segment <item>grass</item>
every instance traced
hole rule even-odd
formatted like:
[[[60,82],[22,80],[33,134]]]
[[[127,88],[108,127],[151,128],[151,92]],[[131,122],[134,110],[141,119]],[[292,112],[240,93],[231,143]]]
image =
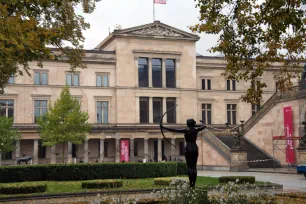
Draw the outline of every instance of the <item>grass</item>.
[[[123,187],[112,189],[108,188],[102,189],[82,189],[81,184],[82,181],[46,181],[26,182],[22,182],[28,184],[34,183],[38,183],[47,184],[47,191],[43,193],[30,194],[33,195],[52,194],[67,193],[86,192],[103,190],[112,191],[134,190],[138,190],[143,189],[141,190],[150,189],[156,189],[165,188],[165,186],[158,185],[154,185],[154,178],[146,178],[144,179],[122,179],[123,181]],[[218,178],[198,176],[197,179],[197,187],[212,186],[219,184],[218,179]],[[18,196],[16,195],[8,195],[0,194],[0,198],[1,197]],[[11,183],[9,185],[19,184],[17,183]],[[264,182],[255,182],[259,184]],[[5,184],[0,184],[0,186],[3,185],[7,185]],[[186,177],[184,176],[179,176],[182,177]]]

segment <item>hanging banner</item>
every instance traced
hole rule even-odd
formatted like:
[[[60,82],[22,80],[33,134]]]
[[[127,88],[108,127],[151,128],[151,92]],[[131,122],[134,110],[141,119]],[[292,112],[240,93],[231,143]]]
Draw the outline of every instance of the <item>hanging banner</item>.
[[[121,157],[120,161],[123,162],[129,162],[129,140],[121,140],[120,149],[120,155],[121,153],[120,159]]]
[[[287,138],[292,138],[293,128],[293,123],[292,119],[293,119],[292,113],[292,109],[290,105],[289,107],[285,107],[283,108],[284,114],[284,126],[285,136],[287,140],[286,153],[286,162],[290,164],[295,163],[295,157],[293,144],[293,140],[291,139],[288,140]]]

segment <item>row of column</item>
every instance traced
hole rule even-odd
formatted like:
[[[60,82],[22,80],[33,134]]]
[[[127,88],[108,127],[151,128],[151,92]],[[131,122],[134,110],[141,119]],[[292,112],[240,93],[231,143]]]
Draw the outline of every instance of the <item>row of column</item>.
[[[33,153],[33,164],[38,164],[38,150],[39,140],[35,138],[34,142]],[[115,147],[116,151],[115,162],[120,162],[120,139],[122,138],[116,138]],[[99,158],[99,162],[103,162],[104,160],[104,143],[105,139],[100,139],[100,147]],[[148,142],[149,138],[144,138],[144,160],[145,158],[147,162],[148,161],[149,155],[148,146]],[[134,163],[134,139],[136,138],[130,138],[130,161]],[[88,140],[87,138],[84,142],[84,163],[88,163]],[[158,161],[162,161],[162,138],[158,138]],[[51,164],[55,164],[56,162],[56,151],[55,146],[51,146]],[[72,143],[68,142],[68,157],[67,161],[68,163],[72,163]],[[20,141],[19,141],[17,142],[16,143],[16,151],[15,149],[16,158],[20,157]],[[172,158],[174,157],[175,153],[175,147],[171,145],[171,154]],[[175,138],[171,139],[172,144],[175,144]],[[1,164],[1,151],[0,153],[0,166]]]
[[[153,97],[149,97],[149,123],[153,123]],[[140,100],[139,98],[141,97],[136,97],[136,123],[140,123],[140,111],[139,106]],[[164,114],[167,110],[167,97],[163,97],[162,100],[162,111]],[[180,122],[180,113],[179,108],[176,112],[176,123],[179,124]],[[176,104],[180,105],[180,99],[178,96],[176,99]],[[167,117],[164,117],[163,120],[164,123],[167,123]]]

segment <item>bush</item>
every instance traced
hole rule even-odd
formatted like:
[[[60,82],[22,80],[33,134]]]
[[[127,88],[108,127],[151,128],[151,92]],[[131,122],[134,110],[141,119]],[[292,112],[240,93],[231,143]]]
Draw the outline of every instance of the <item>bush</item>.
[[[188,175],[188,168],[186,163],[184,162],[178,162],[177,165],[177,175]]]
[[[154,184],[157,185],[164,185],[169,186],[172,180],[171,178],[155,178],[154,180]]]
[[[93,189],[110,188],[118,188],[123,186],[123,184],[122,180],[98,180],[96,181],[90,181],[82,182],[82,188],[87,189]]]
[[[0,167],[0,182],[5,183],[13,182],[36,181],[44,181],[48,180],[61,181],[86,180],[106,179],[125,178],[147,178],[162,177],[177,176],[177,172],[181,167],[178,168],[178,164],[174,162],[162,162],[160,163],[108,163],[76,164],[45,165],[12,166],[4,167]]]
[[[219,177],[219,183],[224,183],[233,182],[241,184],[244,183],[248,183],[252,184],[255,183],[255,177],[253,176],[222,176],[224,177]]]
[[[36,193],[45,192],[47,189],[47,185],[45,184],[5,184],[0,186],[0,194],[25,194]]]

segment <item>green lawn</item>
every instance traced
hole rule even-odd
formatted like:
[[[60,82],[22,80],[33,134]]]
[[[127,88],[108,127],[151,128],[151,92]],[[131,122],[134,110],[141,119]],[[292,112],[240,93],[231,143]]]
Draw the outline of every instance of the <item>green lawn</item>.
[[[42,194],[48,194],[69,193],[80,192],[101,191],[105,190],[110,191],[132,190],[147,189],[156,189],[165,188],[165,186],[158,185],[154,185],[154,178],[148,178],[144,179],[122,179],[123,181],[123,187],[113,189],[109,188],[101,189],[94,189],[90,190],[86,189],[82,189],[81,184],[82,181],[45,181],[27,182],[23,182],[23,184],[38,183],[47,184],[47,191],[44,193],[38,193],[39,195]],[[216,185],[219,183],[217,178],[198,176],[197,181],[197,187],[212,186]],[[17,196],[15,195],[8,195],[0,194],[0,197]],[[19,183],[11,183],[9,184],[0,184],[0,186],[2,185],[6,185],[17,184]],[[261,182],[255,182],[258,183],[263,183]],[[36,194],[31,194],[34,195],[38,195]],[[184,176],[179,176],[182,177]]]

